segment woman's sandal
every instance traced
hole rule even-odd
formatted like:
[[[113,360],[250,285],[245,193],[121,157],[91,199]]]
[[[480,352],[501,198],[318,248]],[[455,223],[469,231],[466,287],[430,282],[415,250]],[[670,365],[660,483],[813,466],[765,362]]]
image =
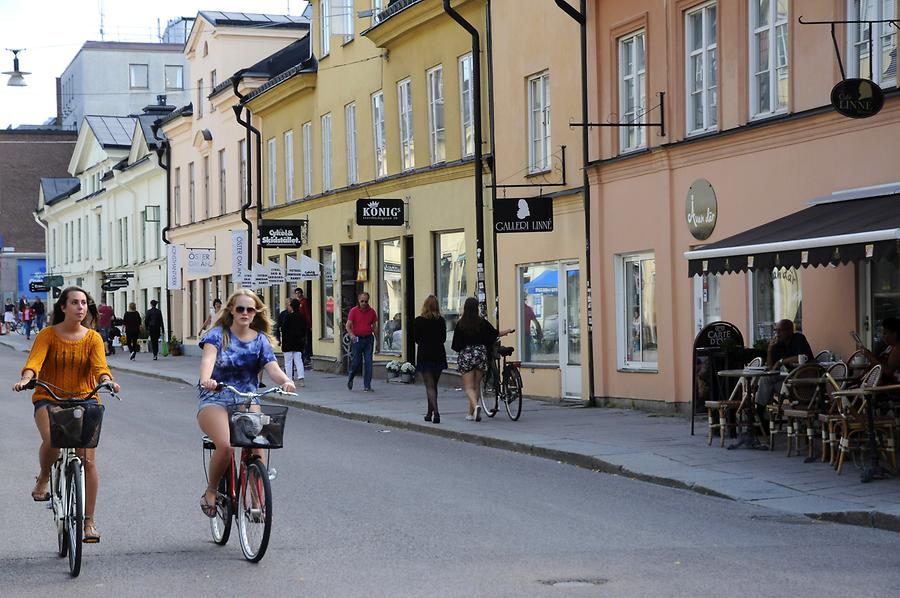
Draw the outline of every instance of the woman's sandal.
[[[212,492],[217,493],[217,489],[209,488],[201,495],[200,507],[202,512],[209,518],[215,518],[217,514],[217,508],[215,500],[211,503],[207,500],[207,493]]]
[[[49,479],[47,482],[48,490],[42,493],[38,492],[38,484],[41,477],[37,476],[35,478],[35,488],[31,491],[31,496],[35,502],[45,502],[50,500],[49,483]]]
[[[84,518],[83,535],[83,543],[88,544],[95,544],[100,542],[101,535],[96,529],[93,516],[86,515]]]

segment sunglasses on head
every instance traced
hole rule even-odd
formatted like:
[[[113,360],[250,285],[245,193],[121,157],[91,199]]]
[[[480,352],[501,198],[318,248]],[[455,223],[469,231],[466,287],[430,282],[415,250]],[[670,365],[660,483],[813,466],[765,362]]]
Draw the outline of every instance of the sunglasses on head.
[[[246,313],[250,314],[254,314],[257,311],[255,307],[235,306],[235,311],[240,314]]]

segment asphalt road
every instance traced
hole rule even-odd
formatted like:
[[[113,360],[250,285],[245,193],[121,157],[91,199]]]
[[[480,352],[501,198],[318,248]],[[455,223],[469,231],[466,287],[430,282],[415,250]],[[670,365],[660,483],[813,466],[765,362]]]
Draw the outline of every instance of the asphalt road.
[[[28,497],[36,467],[37,436],[28,395],[10,392],[25,356],[0,347],[0,399],[5,422],[0,439],[0,512],[5,541],[0,542],[0,596],[167,596],[216,597],[539,596],[900,596],[900,534],[824,523],[484,447],[291,409],[288,417],[286,447],[272,458],[276,468],[274,530],[268,553],[258,566],[244,562],[235,536],[225,548],[213,544],[198,504],[204,484],[194,391],[187,386],[122,374],[123,402],[109,402],[98,457],[103,484],[96,518],[104,540],[86,548],[81,578],[70,580],[65,560],[57,559],[50,512]]]

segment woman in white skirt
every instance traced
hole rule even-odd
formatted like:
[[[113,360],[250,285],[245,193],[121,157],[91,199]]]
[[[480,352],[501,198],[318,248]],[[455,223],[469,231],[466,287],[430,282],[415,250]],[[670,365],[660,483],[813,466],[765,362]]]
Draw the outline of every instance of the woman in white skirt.
[[[4,334],[10,334],[14,328],[15,322],[15,306],[11,299],[6,299],[3,315],[3,327],[5,331]]]

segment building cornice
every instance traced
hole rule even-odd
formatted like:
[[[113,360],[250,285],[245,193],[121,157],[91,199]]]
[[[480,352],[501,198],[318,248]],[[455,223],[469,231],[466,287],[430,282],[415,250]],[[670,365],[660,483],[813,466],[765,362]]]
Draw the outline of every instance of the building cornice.
[[[385,47],[393,43],[400,37],[414,30],[427,24],[435,19],[446,15],[441,0],[400,0],[402,1],[381,12],[379,22],[361,33],[379,47]],[[458,9],[474,1],[472,0],[457,0],[453,7]]]
[[[278,84],[256,93],[250,94],[242,103],[246,104],[254,114],[262,114],[271,108],[282,106],[284,101],[292,101],[316,89],[317,79],[317,72],[299,73],[294,76],[285,79]]]

